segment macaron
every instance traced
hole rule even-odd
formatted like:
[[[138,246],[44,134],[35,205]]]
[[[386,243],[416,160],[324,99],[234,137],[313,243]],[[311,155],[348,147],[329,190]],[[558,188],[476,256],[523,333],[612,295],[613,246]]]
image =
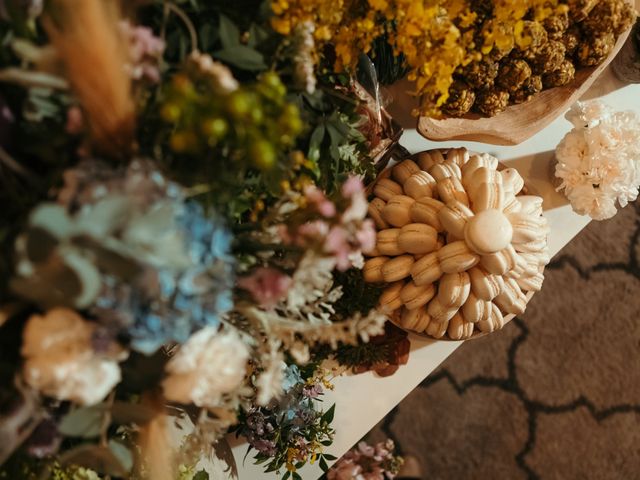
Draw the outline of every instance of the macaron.
[[[516,197],[512,194],[508,192],[505,192],[504,197],[503,213],[506,215],[514,213],[521,211],[522,207],[518,200],[518,197]]]
[[[470,155],[467,149],[463,147],[458,148],[452,148],[447,151],[446,158],[447,163],[453,163],[461,167],[469,161]]]
[[[413,310],[422,307],[428,303],[436,294],[436,290],[435,285],[431,283],[419,286],[412,281],[407,282],[400,292],[400,296],[406,309]]]
[[[455,177],[449,177],[441,180],[437,181],[437,192],[440,199],[446,204],[456,201],[460,202],[469,207],[469,198],[462,185],[459,179]]]
[[[437,181],[453,177],[460,179],[461,177],[461,172],[459,166],[454,163],[446,162],[445,163],[437,164],[431,167],[429,171],[430,175]]]
[[[523,253],[519,253],[519,256],[525,260],[529,265],[533,265],[542,266],[547,265],[550,261],[550,257],[548,252],[542,251],[543,252]]]
[[[490,333],[502,329],[505,323],[503,314],[495,304],[491,303],[492,309],[490,316],[487,320],[480,321],[476,324],[481,331],[486,333]]]
[[[386,205],[385,201],[378,197],[376,197],[369,202],[368,209],[368,216],[373,219],[375,224],[378,229],[385,229],[391,227],[383,218],[381,214],[382,210]]]
[[[497,252],[483,255],[481,256],[480,265],[488,272],[497,275],[503,275],[515,267],[517,261],[516,257],[516,253],[512,245],[508,245],[507,247]]]
[[[424,197],[432,197],[434,189],[436,188],[436,181],[431,175],[424,171],[420,170],[409,177],[403,184],[403,188],[406,194],[414,199],[418,199]]]
[[[365,261],[362,269],[363,277],[366,282],[371,283],[383,282],[384,280],[382,273],[381,268],[389,259],[389,257],[382,256],[378,256],[369,259]]]
[[[437,252],[432,252],[422,257],[414,263],[411,269],[411,276],[415,284],[419,286],[427,285],[431,284],[437,280],[442,276],[442,272],[438,258]]]
[[[423,223],[411,223],[402,227],[398,239],[399,246],[408,253],[420,255],[432,252],[437,248],[438,236],[438,232],[432,227]]]
[[[505,216],[501,211],[494,209],[479,212],[468,220],[464,227],[464,238],[471,249],[475,252],[481,255],[495,253],[506,248],[511,245],[513,234],[513,229],[508,217]]]
[[[437,296],[427,305],[427,312],[430,316],[433,321],[439,323],[443,322],[447,322],[457,313],[458,309],[446,306],[441,303]]]
[[[515,198],[520,206],[521,211],[534,216],[541,216],[543,212],[543,200],[541,197],[532,195],[522,195]]]
[[[495,183],[483,183],[476,187],[474,190],[473,196],[470,195],[471,203],[475,212],[478,213],[486,210],[493,209],[502,211],[504,206],[504,191],[502,185]]]
[[[421,171],[420,167],[416,163],[410,159],[406,159],[396,165],[392,169],[392,178],[400,184],[404,184],[407,179],[413,174]]]
[[[428,335],[434,338],[439,339],[445,336],[447,332],[448,325],[449,321],[436,322],[432,317],[432,321],[428,325],[425,331]]]
[[[513,242],[518,244],[531,242],[540,238],[548,233],[548,224],[546,218],[539,216],[534,216],[523,211],[509,215],[508,218],[513,228]]]
[[[438,212],[438,217],[443,228],[454,237],[458,239],[463,239],[464,235],[465,225],[470,218],[474,216],[473,211],[461,202],[457,201],[449,203]]]
[[[502,178],[497,171],[487,167],[479,167],[468,176],[464,182],[467,192],[470,197],[474,198],[476,189],[478,189],[480,185],[485,183],[492,184],[502,184]]]
[[[541,237],[537,239],[530,242],[524,243],[514,244],[515,250],[520,253],[529,253],[546,252],[548,249],[548,241],[547,237],[548,231],[544,230],[545,231],[540,232]]]
[[[400,319],[400,323],[403,328],[420,333],[424,332],[432,320],[424,308],[420,308],[411,310],[404,308]]]
[[[402,186],[399,184],[388,178],[380,178],[376,183],[373,190],[374,195],[382,199],[382,200],[387,201],[391,198],[396,195],[401,195],[403,192]]]
[[[516,195],[521,191],[524,186],[524,181],[522,177],[516,169],[512,168],[507,168],[499,172],[502,178],[502,182],[505,188],[505,190],[513,192]]]
[[[471,337],[474,331],[474,324],[466,321],[460,314],[456,314],[449,322],[447,329],[447,333],[449,337],[453,340],[462,340],[467,339]]]
[[[481,155],[474,154],[476,155],[471,155],[469,159],[465,164],[461,166],[462,180],[463,185],[467,186],[469,180],[474,171],[481,167],[487,167],[491,168],[489,159],[489,155],[485,154]],[[497,160],[496,165],[497,167]]]
[[[470,277],[472,293],[479,299],[485,301],[490,301],[498,295],[502,289],[504,281],[500,276],[491,274],[476,266],[468,271]]]
[[[503,312],[520,315],[525,311],[527,302],[526,297],[514,279],[506,279],[502,290],[498,296],[493,301]]]
[[[535,274],[530,276],[522,277],[516,280],[519,287],[524,291],[534,291],[536,292],[541,290],[544,279],[544,276],[540,271]]]
[[[399,228],[393,228],[382,230],[377,232],[376,247],[380,254],[386,256],[396,256],[405,253],[403,249],[399,247],[398,241],[400,230]]]
[[[410,212],[411,206],[416,202],[413,198],[403,195],[393,195],[387,202],[387,203],[381,212],[382,218],[391,225],[397,227],[401,227],[411,222],[411,217]]]
[[[401,280],[410,275],[411,268],[415,262],[414,258],[410,255],[401,255],[388,260],[380,267],[381,273],[385,282],[389,283]]]
[[[467,301],[471,287],[469,274],[465,272],[457,272],[459,273],[444,274],[439,281],[437,298],[442,305],[446,307],[459,308]]]
[[[480,257],[478,255],[471,251],[464,241],[457,241],[443,246],[437,253],[440,263],[440,267],[444,273],[455,273],[465,271],[473,267],[480,261]]]
[[[466,301],[461,309],[462,315],[467,322],[476,323],[489,318],[491,311],[491,302],[479,299],[473,291],[471,291]]]
[[[430,151],[423,151],[415,154],[411,157],[414,161],[414,162],[418,164],[422,170],[427,171],[434,165],[436,164],[435,160],[432,157]]]
[[[384,313],[389,314],[403,305],[400,296],[400,292],[405,282],[399,281],[389,285],[382,293],[379,298],[378,304],[380,310]]]
[[[410,209],[411,221],[418,223],[424,223],[429,225],[436,229],[440,233],[443,229],[437,214],[439,210],[444,207],[444,203],[429,197],[422,197],[414,202]]]

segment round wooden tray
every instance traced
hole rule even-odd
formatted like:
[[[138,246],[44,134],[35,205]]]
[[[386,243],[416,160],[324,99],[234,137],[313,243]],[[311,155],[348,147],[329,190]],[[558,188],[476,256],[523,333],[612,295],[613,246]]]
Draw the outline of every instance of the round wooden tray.
[[[482,117],[476,114],[470,114],[461,118],[434,119],[422,116],[418,120],[417,131],[429,140],[438,141],[460,140],[473,141],[497,145],[517,145],[537,133],[562,114],[587,91],[624,45],[631,30],[630,28],[619,37],[613,50],[606,60],[598,66],[577,70],[575,80],[566,86],[545,90],[537,94],[529,101],[522,104],[509,106],[506,110],[493,117]]]

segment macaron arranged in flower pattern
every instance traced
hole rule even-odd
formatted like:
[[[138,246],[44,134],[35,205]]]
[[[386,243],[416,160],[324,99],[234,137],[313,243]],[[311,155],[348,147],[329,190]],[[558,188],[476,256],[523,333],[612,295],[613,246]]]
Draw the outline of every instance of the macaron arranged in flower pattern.
[[[542,214],[542,197],[523,194],[524,182],[517,170],[510,168],[498,170],[498,160],[489,154],[471,155],[465,148],[445,150],[434,150],[418,153],[383,172],[374,186],[368,212],[378,229],[376,246],[365,263],[363,273],[366,282],[389,284],[380,297],[379,308],[387,311],[393,320],[406,329],[438,338],[466,339],[477,333],[489,333],[499,329],[515,315],[523,314],[531,293],[540,290],[544,278],[542,271],[549,260],[547,239],[550,228]]]

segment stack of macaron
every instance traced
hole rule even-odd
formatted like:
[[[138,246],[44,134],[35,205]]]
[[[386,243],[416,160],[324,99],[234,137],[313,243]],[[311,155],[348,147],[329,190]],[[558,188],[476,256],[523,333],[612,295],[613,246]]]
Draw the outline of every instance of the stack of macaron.
[[[380,298],[379,307],[403,328],[437,338],[464,339],[480,333],[489,333],[499,329],[514,316],[523,313],[533,292],[540,290],[543,280],[542,271],[549,260],[547,239],[549,231],[546,219],[542,215],[542,198],[523,194],[524,181],[515,169],[498,170],[498,159],[487,154],[471,155],[463,148],[445,151],[433,150],[419,153],[384,171],[373,186],[373,196],[369,205],[369,215],[375,222],[378,230],[376,247],[368,256],[363,269],[364,278],[367,282],[387,284]]]

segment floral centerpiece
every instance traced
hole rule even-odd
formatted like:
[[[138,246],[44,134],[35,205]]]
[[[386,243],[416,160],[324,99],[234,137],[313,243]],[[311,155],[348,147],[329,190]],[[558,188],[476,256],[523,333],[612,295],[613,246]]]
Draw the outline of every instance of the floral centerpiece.
[[[455,71],[511,39],[490,30],[477,42],[470,35],[480,13],[465,2],[327,2],[322,0],[207,2],[200,0],[103,1],[99,0],[0,0],[0,30],[5,46],[0,54],[0,375],[0,478],[100,478],[207,479],[212,474],[202,456],[232,428],[244,436],[266,468],[296,478],[298,467],[312,459],[326,468],[333,458],[323,450],[331,443],[333,409],[321,407],[322,361],[330,357],[356,372],[371,368],[388,375],[407,360],[407,336],[385,325],[386,316],[375,308],[382,289],[362,278],[363,255],[374,248],[376,234],[365,191],[393,152],[399,133],[382,108],[377,78],[391,82],[409,71],[430,112],[446,103]],[[515,10],[505,2],[483,2],[484,13],[515,27],[528,16],[554,13],[563,2],[519,1]],[[179,446],[173,441],[176,424],[190,426]]]

